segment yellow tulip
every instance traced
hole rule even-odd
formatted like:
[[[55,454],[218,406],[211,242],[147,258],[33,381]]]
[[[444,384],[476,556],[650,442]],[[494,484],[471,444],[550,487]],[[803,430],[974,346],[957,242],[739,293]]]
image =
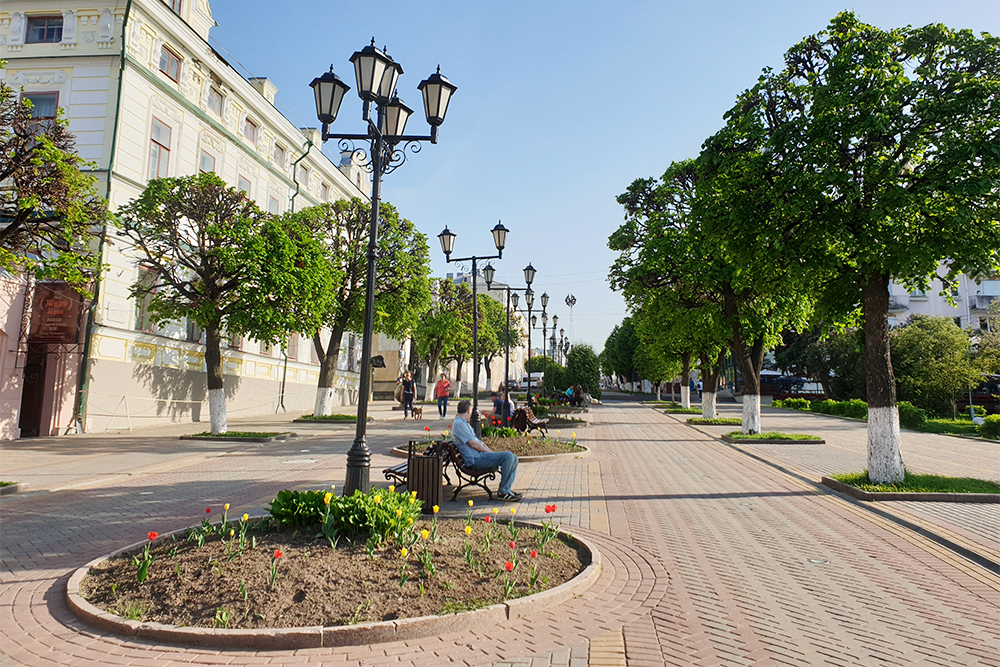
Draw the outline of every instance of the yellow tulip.
[[[425,529],[423,529],[420,534],[423,539],[428,539],[429,535],[429,530]]]
[[[473,501],[470,499],[468,502],[468,506],[471,507],[473,506]]]
[[[400,557],[404,559],[408,557],[408,552],[407,548],[403,547],[400,552]]]
[[[471,535],[472,531],[472,527],[469,525],[467,525],[464,529],[464,530],[467,535]]]
[[[438,505],[434,505],[432,509],[434,514],[437,514],[439,511],[439,507]]]
[[[390,485],[388,488],[388,489],[390,493],[394,493],[395,491],[395,487],[394,485]]]
[[[230,529],[230,537],[234,537],[233,536],[235,532],[234,529]]]
[[[230,504],[228,503],[227,502],[224,506],[224,510],[227,511],[230,509]]]
[[[493,510],[492,510],[494,514],[497,514],[499,511],[499,509],[495,507],[494,506]]]
[[[414,522],[413,518],[408,518],[408,525],[412,525]]]
[[[382,499],[381,495],[375,495],[374,498],[374,503],[376,504],[380,504]]]
[[[516,513],[516,509],[512,507],[510,510],[511,514],[515,514]]]
[[[409,500],[409,504],[414,504],[416,499],[413,497],[412,496]]]
[[[245,522],[248,521],[249,517],[249,516],[246,512],[241,519]]]
[[[417,495],[417,491],[411,491],[411,495],[414,499]]]
[[[332,499],[332,493],[328,492],[324,494],[324,504],[329,505]]]
[[[397,517],[401,517],[402,513],[402,509],[397,509],[396,512]]]

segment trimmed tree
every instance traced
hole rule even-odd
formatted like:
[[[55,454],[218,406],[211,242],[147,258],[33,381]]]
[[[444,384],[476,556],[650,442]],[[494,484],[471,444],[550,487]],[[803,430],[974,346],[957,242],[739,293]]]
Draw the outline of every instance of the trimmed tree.
[[[443,360],[453,355],[453,350],[457,347],[471,347],[472,307],[472,290],[465,284],[456,285],[451,279],[441,278],[435,282],[430,308],[421,315],[413,329],[412,334],[417,353],[421,358],[427,360],[430,374],[425,400],[432,400],[433,394],[434,378],[439,371]],[[461,385],[457,378],[453,385],[457,392]]]
[[[888,313],[890,279],[927,289],[941,259],[950,259],[946,283],[962,272],[973,275],[995,272],[1000,263],[1000,217],[997,193],[1000,186],[1000,97],[996,94],[1000,68],[1000,40],[937,25],[884,30],[862,23],[853,13],[842,13],[822,32],[804,39],[786,53],[783,71],[765,70],[756,86],[742,94],[729,114],[726,128],[705,143],[713,187],[725,198],[739,200],[767,215],[718,219],[734,252],[747,261],[762,253],[824,285],[822,305],[832,320],[853,314],[859,306],[862,315],[868,406],[868,471],[872,481],[889,484],[903,479],[895,380],[890,357]]]
[[[592,347],[586,344],[579,344],[573,346],[567,354],[567,360],[565,374],[568,385],[577,386],[599,399],[601,395],[600,386],[600,364],[597,356]]]
[[[940,414],[950,411],[953,419],[957,417],[957,397],[978,385],[983,374],[974,364],[969,334],[958,327],[951,318],[914,315],[906,325],[893,330],[891,337],[892,362],[895,369],[900,398]]]
[[[312,332],[312,341],[320,366],[318,385],[314,408],[314,415],[332,414],[335,380],[344,332],[363,332],[366,291],[366,273],[371,207],[358,197],[308,208],[286,216],[310,229],[315,237],[322,240],[327,269],[332,279],[332,297],[322,315],[321,326],[328,330],[328,335],[318,327]],[[384,333],[398,339],[405,338],[430,304],[429,253],[426,238],[410,221],[400,217],[395,207],[384,201],[380,206],[380,218],[376,262],[374,333]]]
[[[119,211],[121,234],[131,242],[152,279],[140,279],[130,289],[137,300],[149,300],[149,312],[159,322],[188,317],[204,330],[206,338],[205,360],[212,433],[226,433],[227,425],[221,349],[223,332],[245,334],[274,344],[292,332],[315,331],[331,294],[331,284],[321,248],[307,229],[292,220],[265,215],[242,192],[228,186],[212,172],[188,177],[151,180],[142,195]]]

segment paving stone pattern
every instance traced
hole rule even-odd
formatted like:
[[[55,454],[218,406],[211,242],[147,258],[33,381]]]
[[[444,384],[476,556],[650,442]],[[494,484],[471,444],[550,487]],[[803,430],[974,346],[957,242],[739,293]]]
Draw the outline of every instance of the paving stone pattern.
[[[69,573],[90,559],[141,539],[150,528],[165,532],[198,522],[206,506],[232,502],[231,515],[257,511],[279,489],[342,483],[344,456],[354,433],[317,432],[314,437],[191,460],[177,459],[167,468],[68,490],[0,499],[0,667],[19,665],[478,665],[498,667],[638,667],[666,665],[1000,665],[1000,581],[988,574],[975,577],[917,540],[888,529],[837,498],[752,459],[671,418],[631,403],[612,403],[592,410],[592,426],[576,429],[580,441],[592,449],[591,455],[523,465],[515,487],[527,494],[517,516],[541,518],[545,503],[558,503],[557,521],[599,547],[605,564],[597,584],[576,599],[500,627],[373,646],[275,651],[221,651],[160,645],[107,635],[82,624],[65,608],[64,589]],[[381,467],[397,461],[385,455],[393,444],[422,431],[423,423],[376,424],[369,428],[374,481]],[[463,514],[465,499],[472,496],[477,512],[492,509],[484,496],[473,493],[445,506],[444,511]],[[33,466],[21,443],[20,463],[44,477],[44,464]]]

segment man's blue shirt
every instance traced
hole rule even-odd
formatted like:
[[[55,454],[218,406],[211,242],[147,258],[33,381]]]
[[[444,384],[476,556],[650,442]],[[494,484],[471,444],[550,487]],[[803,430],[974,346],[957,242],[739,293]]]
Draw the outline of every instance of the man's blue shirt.
[[[467,466],[473,467],[479,452],[471,447],[468,442],[476,438],[475,432],[471,424],[459,416],[456,416],[451,431],[453,440],[464,460]]]

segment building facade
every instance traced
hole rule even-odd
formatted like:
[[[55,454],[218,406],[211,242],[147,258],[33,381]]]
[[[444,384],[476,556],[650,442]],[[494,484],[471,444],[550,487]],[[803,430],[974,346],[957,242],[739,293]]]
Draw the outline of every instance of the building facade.
[[[1000,275],[973,277],[961,273],[945,295],[934,290],[928,291],[908,290],[903,284],[895,283],[890,284],[890,326],[898,326],[904,324],[913,314],[949,317],[962,329],[996,330],[1000,323],[1000,314],[989,312],[989,304],[995,299],[1000,299]],[[938,270],[938,275],[945,276],[947,269],[943,262]]]
[[[251,198],[262,210],[277,214],[341,198],[368,197],[369,178],[349,154],[334,162],[322,153],[319,130],[298,128],[275,108],[276,87],[266,78],[243,77],[209,41],[209,29],[215,25],[207,0],[143,0],[80,2],[73,0],[9,0],[0,6],[0,56],[9,62],[0,77],[33,102],[36,115],[44,117],[62,108],[82,158],[93,162],[99,191],[114,211],[139,195],[150,178],[213,172]],[[203,335],[192,322],[180,321],[154,326],[144,305],[129,297],[129,289],[146,271],[124,240],[108,228],[99,247],[106,269],[97,286],[94,307],[84,314],[76,344],[31,346],[30,306],[37,291],[23,276],[1,276],[0,313],[4,318],[0,395],[0,438],[129,429],[162,421],[207,421]],[[283,348],[233,337],[223,355],[230,417],[286,411],[312,411],[318,377],[317,359],[310,339],[293,334]],[[356,401],[361,337],[345,333],[337,383],[340,403]],[[379,347],[397,349],[399,344],[385,341]]]

